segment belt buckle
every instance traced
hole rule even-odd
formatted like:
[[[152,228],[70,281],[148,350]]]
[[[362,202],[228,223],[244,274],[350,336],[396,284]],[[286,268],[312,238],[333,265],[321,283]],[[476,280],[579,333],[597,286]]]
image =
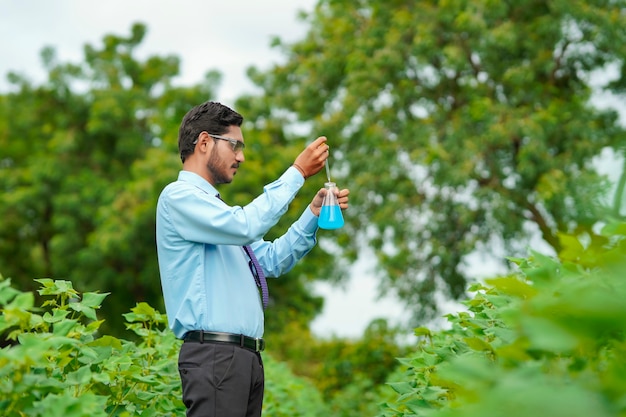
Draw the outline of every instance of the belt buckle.
[[[258,352],[260,352],[264,350],[265,346],[264,340],[260,338],[256,339],[255,340],[255,350]]]
[[[241,334],[238,336],[240,337],[239,346],[243,348],[248,348],[253,349],[257,352],[260,352],[264,350],[265,346],[264,340],[262,338],[258,338],[246,337],[245,335]],[[246,346],[246,339],[248,339],[253,342],[253,346]]]

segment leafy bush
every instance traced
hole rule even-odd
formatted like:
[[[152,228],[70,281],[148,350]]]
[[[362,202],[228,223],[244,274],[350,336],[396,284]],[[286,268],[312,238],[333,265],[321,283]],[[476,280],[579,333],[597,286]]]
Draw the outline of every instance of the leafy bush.
[[[519,274],[487,280],[487,285],[475,285],[470,289],[477,294],[466,303],[469,311],[447,316],[451,329],[432,333],[428,328],[418,328],[415,332],[420,338],[419,348],[402,362],[406,367],[405,376],[389,383],[395,392],[394,398],[383,404],[380,416],[389,417],[432,416],[440,417],[477,416],[483,417],[498,416],[603,417],[626,416],[626,223],[615,223],[604,227],[600,235],[560,236],[564,249],[556,260],[533,252],[528,259],[512,259],[519,267]]]
[[[327,417],[329,414],[328,409],[324,404],[321,393],[316,389],[312,383],[303,378],[294,377],[291,370],[285,363],[276,361],[270,356],[264,355],[263,359],[266,372],[266,392],[263,410],[265,415],[273,417]]]
[[[36,308],[34,294],[13,289],[9,280],[0,281],[0,304],[2,311],[0,318],[0,333],[6,334],[8,340],[18,342],[0,351],[0,408],[5,409],[5,415],[56,416],[156,416],[180,415],[183,409],[175,359],[179,343],[169,331],[165,330],[165,317],[143,302],[125,316],[128,323],[127,327],[139,336],[139,342],[135,343],[109,336],[96,337],[102,321],[95,314],[107,294],[89,293],[79,294],[69,281],[37,280],[42,286],[38,293],[47,299],[40,308]]]
[[[107,294],[92,292],[79,294],[69,281],[45,279],[35,280],[42,285],[39,293],[45,300],[40,307],[35,307],[35,294],[14,289],[9,280],[3,280],[0,275],[0,335],[4,336],[6,346],[0,350],[0,408],[5,416],[53,417],[146,416],[165,416],[184,415],[177,365],[177,359],[180,343],[166,327],[166,317],[145,303],[140,303],[124,316],[128,328],[138,337],[136,342],[97,333],[104,320],[98,320],[96,313]],[[294,377],[284,365],[273,361],[265,355],[267,379],[265,409],[275,416],[299,416],[312,417],[324,414],[324,406],[319,393],[303,380]]]

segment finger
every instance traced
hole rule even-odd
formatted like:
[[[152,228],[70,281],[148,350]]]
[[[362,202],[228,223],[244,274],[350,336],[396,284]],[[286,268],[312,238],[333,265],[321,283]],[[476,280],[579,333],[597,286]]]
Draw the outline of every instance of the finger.
[[[328,155],[329,151],[329,145],[325,144],[327,143],[323,143],[319,145],[315,149],[315,150],[320,156],[324,155]]]
[[[321,136],[316,139],[316,140],[312,142],[310,146],[314,149],[316,149],[318,148],[327,141],[327,138],[325,136]]]

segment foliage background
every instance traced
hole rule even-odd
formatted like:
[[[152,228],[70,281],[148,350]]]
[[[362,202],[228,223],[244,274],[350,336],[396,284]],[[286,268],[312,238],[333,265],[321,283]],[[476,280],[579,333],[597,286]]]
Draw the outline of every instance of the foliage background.
[[[175,338],[166,325],[166,317],[145,303],[140,303],[124,316],[127,328],[139,338],[133,342],[108,335],[97,335],[103,320],[98,320],[96,313],[107,294],[93,293],[78,294],[70,281],[37,280],[41,287],[38,293],[46,298],[41,307],[35,306],[33,293],[19,291],[11,286],[9,280],[0,280],[0,332],[5,332],[15,344],[0,351],[0,405],[5,416],[143,416],[168,416],[183,415],[185,411],[178,374],[177,359],[181,342]],[[284,363],[279,363],[268,356],[264,359],[268,378],[265,412],[277,416],[322,416],[328,413],[319,393],[309,381],[294,376]]]
[[[267,371],[279,375],[280,383],[268,389],[268,408],[302,390],[303,398],[271,413],[328,412],[338,416],[376,415],[380,400],[387,400],[383,413],[427,415],[440,407],[445,415],[495,395],[494,380],[477,379],[485,385],[464,392],[458,386],[464,375],[439,373],[439,359],[463,370],[462,354],[477,351],[500,366],[503,377],[517,368],[496,361],[510,341],[521,369],[534,368],[540,386],[549,378],[573,379],[580,372],[603,381],[600,391],[584,391],[583,398],[599,398],[607,415],[623,413],[619,376],[593,373],[607,364],[623,370],[623,330],[613,324],[615,311],[604,314],[601,325],[614,330],[602,345],[570,354],[578,340],[562,322],[552,323],[507,288],[474,286],[480,293],[466,302],[468,311],[448,317],[450,333],[419,330],[419,336],[429,336],[438,350],[424,367],[414,359],[426,355],[422,341],[416,346],[404,343],[411,331],[380,320],[372,322],[359,339],[316,338],[308,326],[322,308],[322,300],[310,294],[313,281],[343,282],[364,246],[375,249],[381,293],[397,294],[405,303],[410,326],[423,325],[438,314],[439,301],[466,298],[467,285],[478,281],[467,266],[468,257],[478,252],[492,253],[509,269],[517,258],[525,275],[538,263],[540,271],[520,279],[547,283],[546,306],[561,292],[560,285],[583,278],[560,273],[559,263],[537,250],[523,263],[530,239],[538,233],[551,252],[586,277],[590,289],[606,285],[590,267],[605,268],[602,252],[621,245],[621,229],[598,232],[604,225],[624,220],[625,169],[611,185],[593,169],[592,160],[607,150],[625,162],[626,137],[616,111],[593,105],[593,92],[609,92],[622,99],[626,85],[624,1],[390,1],[364,0],[351,3],[321,0],[304,20],[310,27],[304,39],[290,44],[275,41],[287,60],[265,71],[253,67],[247,72],[263,93],[238,98],[236,108],[248,118],[244,127],[249,142],[246,169],[222,194],[230,203],[243,205],[286,168],[315,131],[333,132],[333,179],[352,190],[352,204],[345,228],[336,234],[320,234],[320,246],[288,276],[272,283],[273,306],[267,315],[267,340],[273,351]],[[107,34],[99,43],[85,45],[81,62],[62,62],[51,47],[41,51],[47,80],[35,84],[22,74],[8,74],[12,90],[0,97],[0,270],[16,287],[2,286],[2,339],[11,346],[2,350],[7,368],[2,380],[5,405],[37,412],[67,404],[66,413],[108,408],[109,412],[134,413],[146,404],[170,412],[178,407],[168,348],[159,353],[165,379],[153,380],[154,336],[164,348],[176,342],[165,331],[142,328],[152,321],[160,325],[161,298],[154,241],[154,209],[158,193],[180,170],[176,140],[178,124],[189,107],[215,97],[223,75],[209,70],[201,82],[183,87],[172,82],[180,72],[180,57],[154,55],[137,58],[148,27],[137,22],[127,34]],[[278,236],[302,211],[310,199],[302,197],[267,238]],[[117,363],[115,349],[148,364],[145,370]],[[40,283],[62,298],[38,310],[47,295],[35,293]],[[495,345],[490,329],[501,320],[506,338]],[[398,377],[396,357],[407,357],[408,375]],[[470,375],[494,364],[471,358]],[[527,344],[532,336],[556,345],[542,350]],[[110,293],[100,312],[105,322],[94,317],[101,293]],[[153,392],[169,391],[168,401],[155,406]],[[544,340],[546,330],[559,330],[563,340]],[[389,375],[400,399],[384,393]],[[308,181],[301,196],[313,195],[318,186]],[[614,79],[602,78],[609,68],[616,69]],[[118,380],[126,375],[134,382],[131,388]],[[83,404],[76,401],[77,394],[90,392]],[[67,353],[51,362],[51,351]],[[117,367],[104,377],[101,366]],[[581,319],[564,314],[563,321]]]
[[[607,191],[590,162],[607,146],[623,156],[626,134],[615,109],[596,107],[591,101],[593,79],[598,90],[618,94],[623,107],[625,38],[617,22],[624,21],[624,3],[601,1],[367,1],[349,2],[321,1],[308,19],[311,28],[303,40],[290,44],[277,44],[290,59],[267,72],[250,69],[250,76],[265,91],[258,104],[269,115],[290,115],[292,119],[313,124],[313,131],[336,132],[342,137],[333,150],[336,181],[351,188],[354,204],[347,230],[354,238],[339,240],[346,256],[352,260],[364,243],[373,248],[380,270],[380,292],[398,295],[417,324],[439,312],[436,294],[453,299],[463,298],[472,272],[468,258],[477,252],[490,253],[499,263],[507,264],[498,251],[511,255],[523,255],[532,237],[538,235],[554,255],[561,250],[558,232],[579,233],[590,229],[603,213],[597,212],[598,202]],[[610,68],[619,68],[613,81],[605,76]],[[619,215],[620,196],[611,209]]]
[[[621,416],[626,413],[625,376],[626,323],[623,319],[625,312],[626,282],[623,275],[626,270],[626,223],[615,222],[607,225],[584,244],[576,237],[565,235],[559,237],[564,249],[557,259],[533,253],[527,258],[511,260],[520,266],[517,273],[488,280],[486,285],[477,284],[471,289],[476,295],[466,302],[469,311],[447,316],[452,328],[435,333],[424,327],[415,330],[422,340],[414,353],[403,360],[407,373],[390,378],[390,386],[399,394],[383,405],[381,416],[500,416],[504,414],[514,416]]]

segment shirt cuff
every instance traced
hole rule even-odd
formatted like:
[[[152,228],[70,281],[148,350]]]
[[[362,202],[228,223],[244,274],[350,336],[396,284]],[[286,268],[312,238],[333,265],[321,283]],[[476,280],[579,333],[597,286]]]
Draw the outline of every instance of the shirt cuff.
[[[299,225],[300,224],[303,231],[310,234],[315,234],[318,229],[318,217],[312,211],[309,204],[302,214],[298,220]]]
[[[292,166],[290,166],[281,177],[284,180],[297,185],[301,188],[305,181],[305,179],[300,171],[296,168]]]

